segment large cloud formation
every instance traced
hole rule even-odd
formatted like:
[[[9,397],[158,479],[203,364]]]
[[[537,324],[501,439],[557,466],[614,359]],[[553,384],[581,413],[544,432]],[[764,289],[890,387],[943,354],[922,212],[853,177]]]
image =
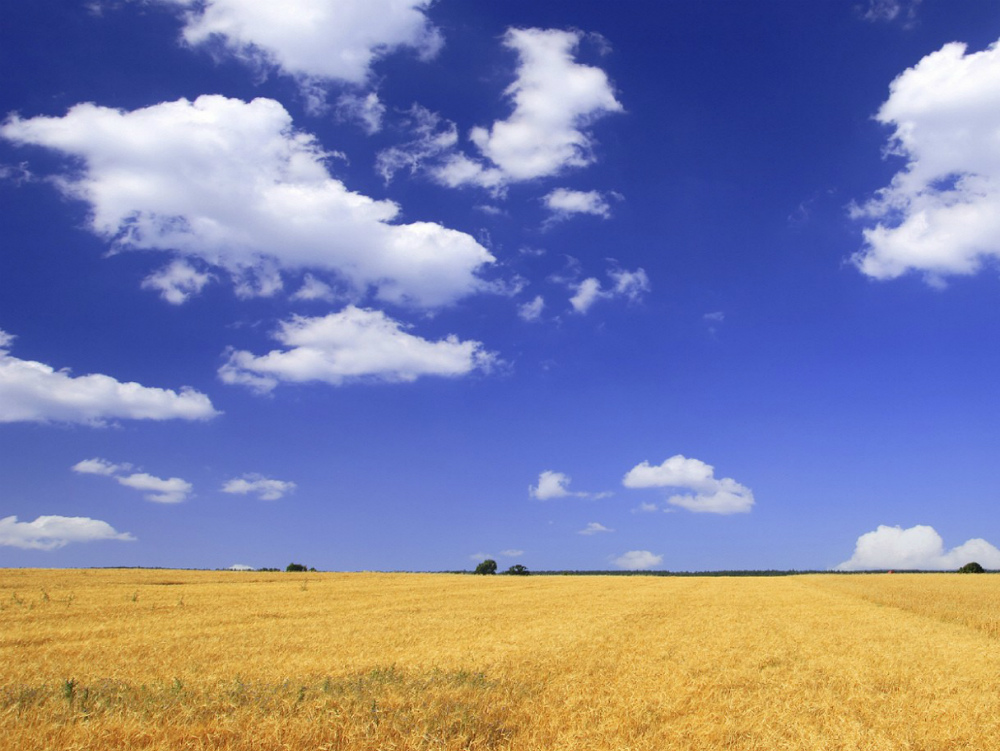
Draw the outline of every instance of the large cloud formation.
[[[338,313],[313,318],[297,316],[281,323],[274,337],[288,348],[258,356],[246,351],[233,351],[218,373],[223,382],[248,386],[260,392],[270,391],[280,382],[322,382],[334,385],[364,379],[392,382],[407,382],[426,375],[457,377],[478,370],[490,370],[497,358],[477,341],[460,341],[453,335],[437,341],[430,341],[405,331],[403,325],[379,311],[349,306]]]
[[[329,173],[325,161],[329,156],[310,135],[293,129],[291,117],[280,103],[263,97],[249,102],[210,94],[191,101],[182,99],[127,112],[86,103],[73,106],[64,117],[7,118],[0,135],[16,143],[43,146],[82,160],[82,169],[64,174],[56,182],[63,194],[91,205],[90,228],[117,248],[168,251],[230,271],[243,294],[272,294],[282,288],[281,269],[327,271],[358,296],[371,289],[382,301],[426,307],[445,305],[484,287],[476,273],[495,258],[470,235],[430,222],[395,224],[400,206],[353,192]],[[207,276],[187,265],[172,265],[148,278],[145,285],[158,289],[170,302],[180,302],[208,282]]]
[[[1000,48],[996,43],[981,52],[967,54],[966,44],[949,43],[897,77],[890,85],[890,95],[877,113],[877,121],[894,128],[888,153],[908,160],[905,167],[874,198],[851,211],[856,218],[875,220],[875,225],[864,229],[864,247],[852,259],[863,273],[878,279],[895,278],[909,271],[921,272],[933,283],[940,283],[945,276],[975,273],[986,260],[1000,258],[1000,106]]]
[[[131,534],[118,532],[106,522],[85,517],[68,517],[53,515],[44,515],[31,522],[19,522],[16,516],[0,517],[0,546],[14,547],[24,549],[51,550],[63,547],[70,543],[108,540],[131,541],[136,540]]]
[[[623,486],[630,488],[670,488],[689,491],[672,495],[667,498],[667,503],[695,512],[729,514],[749,512],[754,504],[753,491],[730,478],[715,479],[713,467],[697,459],[676,455],[667,459],[661,465],[651,466],[647,460],[631,469],[623,478]]]
[[[134,382],[120,382],[108,375],[96,374],[73,376],[65,369],[57,370],[46,364],[14,357],[8,352],[13,336],[0,331],[0,422],[59,422],[101,425],[110,420],[125,419],[165,420],[170,419],[204,420],[218,415],[207,395],[188,388],[177,391],[143,386]]]
[[[904,529],[899,526],[880,525],[876,530],[861,535],[856,542],[854,553],[850,559],[836,566],[836,570],[844,571],[898,569],[935,570],[955,570],[970,562],[977,562],[988,569],[1000,569],[1000,550],[985,540],[978,538],[972,539],[946,552],[942,537],[931,526],[919,525]]]

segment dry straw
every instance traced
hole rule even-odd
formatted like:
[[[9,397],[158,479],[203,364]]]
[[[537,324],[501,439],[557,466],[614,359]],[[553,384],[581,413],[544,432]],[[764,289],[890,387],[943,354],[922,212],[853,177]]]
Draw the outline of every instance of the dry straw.
[[[456,749],[761,749],[907,749],[913,751],[1000,748],[1000,657],[997,639],[999,577],[943,575],[811,576],[772,578],[473,577],[452,575],[0,570],[0,750],[145,749]]]

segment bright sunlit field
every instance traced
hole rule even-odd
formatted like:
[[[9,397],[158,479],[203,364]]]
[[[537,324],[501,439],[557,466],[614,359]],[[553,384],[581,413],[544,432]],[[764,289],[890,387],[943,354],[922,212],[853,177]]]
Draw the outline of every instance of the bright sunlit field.
[[[985,575],[822,575],[769,578],[485,577],[455,575],[0,570],[0,748],[13,750],[124,749],[904,749],[915,751],[1000,748],[1000,577]]]

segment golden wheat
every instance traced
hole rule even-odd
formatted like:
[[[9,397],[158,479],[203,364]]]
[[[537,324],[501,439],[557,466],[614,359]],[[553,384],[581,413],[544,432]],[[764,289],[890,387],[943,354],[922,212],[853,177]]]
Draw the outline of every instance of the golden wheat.
[[[472,577],[459,575],[0,570],[0,749],[59,751],[75,749],[524,749],[908,749],[915,751],[1000,748],[1000,662],[996,629],[1000,577],[944,575],[816,576],[773,578],[544,577]]]

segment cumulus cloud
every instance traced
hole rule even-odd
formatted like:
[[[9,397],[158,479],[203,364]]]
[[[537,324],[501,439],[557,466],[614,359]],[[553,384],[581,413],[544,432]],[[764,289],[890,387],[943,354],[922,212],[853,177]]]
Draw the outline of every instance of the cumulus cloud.
[[[115,464],[99,458],[82,460],[71,468],[75,473],[92,474],[111,477],[123,486],[145,492],[145,499],[153,502],[170,504],[186,501],[194,487],[189,482],[177,477],[163,479],[143,472],[124,474],[132,468],[130,464]]]
[[[385,177],[404,166],[412,171],[422,168],[438,183],[451,187],[475,185],[503,195],[508,184],[560,174],[569,168],[582,167],[595,162],[594,143],[589,126],[605,114],[623,111],[603,70],[576,62],[575,56],[583,34],[575,31],[530,28],[507,30],[503,44],[518,54],[519,62],[515,81],[504,91],[514,107],[510,116],[488,127],[473,127],[468,136],[480,153],[477,159],[457,150],[458,135],[456,125],[426,111],[415,129],[416,137],[410,142],[380,154],[380,167]],[[600,210],[600,195],[587,199],[588,194],[574,195],[573,191],[554,192],[551,197],[553,211],[593,213]]]
[[[175,305],[183,304],[193,295],[197,295],[213,278],[210,274],[201,272],[196,269],[184,259],[176,259],[158,271],[146,277],[141,284],[142,288],[157,290],[165,301]]]
[[[623,298],[632,303],[638,303],[650,288],[648,276],[641,267],[633,271],[614,269],[607,271],[612,284],[605,288],[597,278],[591,277],[569,284],[576,291],[570,299],[570,303],[575,313],[586,314],[598,300],[607,299]]]
[[[59,422],[104,425],[110,420],[125,419],[165,420],[170,419],[204,420],[218,415],[207,396],[190,388],[183,388],[178,391],[143,386],[134,382],[120,382],[107,375],[99,374],[72,376],[67,369],[57,370],[43,363],[15,358],[8,352],[13,336],[0,331],[0,422]]]
[[[547,500],[574,495],[567,489],[571,479],[564,473],[548,470],[541,472],[536,486],[529,486],[529,496],[540,500]]]
[[[243,495],[254,494],[261,500],[277,500],[294,491],[297,486],[294,482],[268,478],[256,473],[244,474],[241,478],[235,478],[228,481],[222,486],[222,492],[233,494]]]
[[[489,128],[475,127],[469,136],[484,157],[497,167],[507,180],[520,181],[558,174],[569,167],[582,167],[594,162],[593,140],[586,128],[602,115],[623,110],[604,71],[598,68],[577,63],[574,56],[582,37],[581,32],[531,28],[527,29],[509,29],[504,38],[504,44],[519,55],[517,78],[504,93],[513,101],[514,110],[508,119],[496,122]],[[473,175],[469,182],[477,182]]]
[[[898,76],[890,85],[890,93],[875,119],[893,129],[888,154],[906,159],[906,166],[870,200],[851,209],[853,217],[875,223],[863,230],[864,246],[852,259],[863,273],[877,279],[892,279],[911,271],[921,273],[933,284],[940,284],[945,276],[976,273],[986,261],[1000,258],[1000,140],[996,135],[1000,127],[1000,47],[997,42],[981,52],[967,54],[966,44],[950,42]]]
[[[85,517],[72,517],[44,515],[31,522],[18,522],[16,516],[10,516],[0,519],[0,546],[40,550],[53,550],[71,543],[107,540],[132,541],[136,539],[129,533],[120,533],[106,522]]]
[[[942,537],[931,526],[919,525],[904,529],[899,526],[879,525],[876,530],[861,535],[856,542],[854,553],[851,558],[837,566],[836,570],[844,571],[893,569],[954,570],[969,562],[978,562],[986,569],[1000,569],[1000,550],[985,540],[978,538],[972,539],[946,552]]]
[[[668,496],[667,503],[695,512],[726,514],[749,512],[754,504],[753,491],[730,478],[715,478],[713,467],[697,459],[676,455],[665,460],[662,464],[654,466],[645,461],[634,467],[623,477],[623,485],[628,488],[669,488],[688,491]]]
[[[591,215],[606,219],[611,217],[611,208],[605,196],[597,191],[579,191],[562,188],[558,188],[544,196],[543,201],[546,207],[551,213],[548,224],[566,219],[578,214]]]
[[[663,559],[663,555],[658,555],[646,550],[635,550],[629,551],[614,559],[613,563],[619,567],[626,570],[646,570],[654,567],[660,564]]]
[[[433,342],[407,332],[402,324],[382,312],[349,306],[338,313],[312,318],[297,316],[282,323],[273,337],[288,348],[258,356],[246,351],[232,351],[218,374],[225,383],[246,385],[260,392],[269,392],[280,382],[322,382],[334,385],[365,379],[393,382],[407,382],[426,375],[457,377],[479,370],[488,371],[498,362],[496,355],[485,350],[479,341],[459,341],[454,335]]]
[[[160,0],[186,9],[183,38],[189,45],[218,45],[262,72],[275,69],[298,80],[307,96],[322,97],[318,90],[324,82],[337,81],[360,85],[368,81],[374,61],[402,48],[413,48],[423,58],[433,57],[443,43],[439,31],[429,23],[424,11],[433,0],[283,0],[280,4],[252,0]]]
[[[74,105],[64,117],[8,118],[0,134],[12,142],[46,147],[81,159],[82,167],[55,180],[63,194],[90,204],[89,228],[119,250],[166,251],[224,269],[234,277],[239,294],[268,295],[282,289],[281,269],[331,271],[361,296],[371,289],[380,300],[425,307],[442,306],[484,288],[476,273],[496,259],[471,236],[427,221],[398,225],[399,205],[351,191],[329,173],[325,161],[329,156],[311,135],[294,130],[290,116],[278,101],[260,98],[249,102],[209,94],[192,101],[182,99],[127,112],[88,104]],[[146,283],[175,303],[200,289],[207,281],[181,266],[154,274]]]
[[[615,531],[597,522],[591,522],[583,529],[578,531],[578,534],[588,536],[603,533],[609,533]]]

